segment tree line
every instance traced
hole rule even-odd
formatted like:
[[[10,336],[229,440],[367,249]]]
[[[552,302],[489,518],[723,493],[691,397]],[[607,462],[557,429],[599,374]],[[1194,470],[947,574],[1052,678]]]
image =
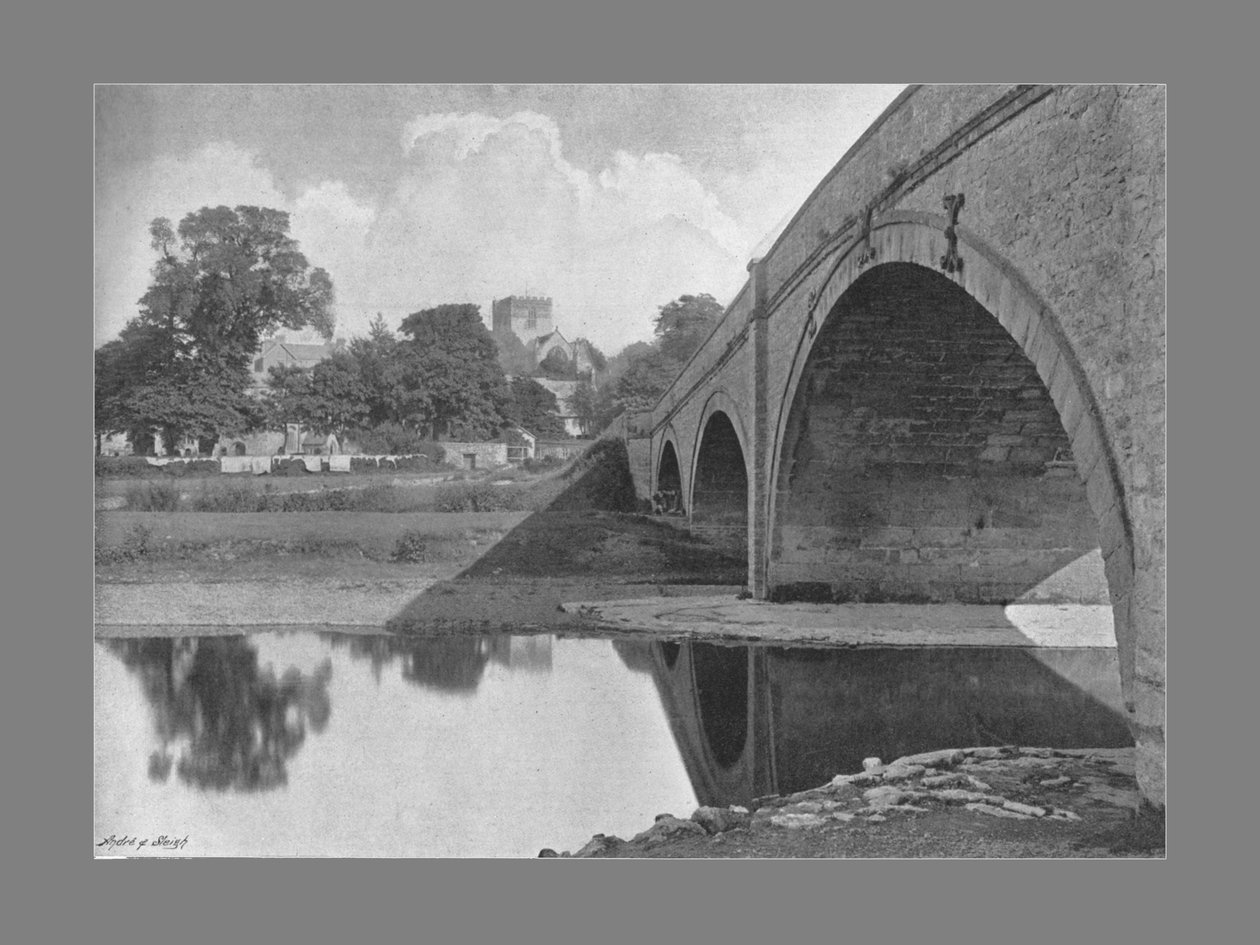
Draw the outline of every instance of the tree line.
[[[280,329],[313,329],[326,339],[332,338],[334,288],[326,271],[310,265],[290,235],[288,214],[263,207],[217,207],[190,212],[176,228],[160,217],[149,228],[157,259],[137,316],[95,353],[95,426],[98,439],[114,433],[127,433],[137,452],[147,452],[156,431],[169,446],[191,438],[206,452],[220,439],[297,422],[317,434],[353,435],[366,449],[405,453],[419,441],[444,437],[473,440],[493,438],[513,423],[543,437],[566,436],[555,398],[537,379],[576,380],[571,406],[587,433],[595,433],[623,410],[650,408],[723,314],[711,295],[685,295],[659,309],[652,343],[637,343],[610,359],[581,339],[594,371],[580,375],[573,361],[554,352],[538,366],[515,335],[489,332],[475,303],[446,304],[409,314],[393,332],[378,313],[365,337],[355,337],[312,368],[273,366],[262,398],[250,396],[250,363],[265,337]]]

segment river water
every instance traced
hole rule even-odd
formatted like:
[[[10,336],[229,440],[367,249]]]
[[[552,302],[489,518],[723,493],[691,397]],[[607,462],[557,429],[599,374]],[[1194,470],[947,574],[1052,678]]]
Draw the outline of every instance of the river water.
[[[575,850],[596,832],[631,837],[664,811],[685,817],[699,804],[749,803],[754,796],[799,790],[860,767],[862,757],[979,744],[1028,744],[1099,748],[1131,743],[1121,715],[1116,650],[953,647],[835,649],[733,646],[539,634],[425,638],[301,631],[222,636],[98,639],[95,646],[95,827],[98,845],[110,836],[124,845],[98,847],[96,852],[147,855],[161,836],[183,856],[535,856],[542,847]]]

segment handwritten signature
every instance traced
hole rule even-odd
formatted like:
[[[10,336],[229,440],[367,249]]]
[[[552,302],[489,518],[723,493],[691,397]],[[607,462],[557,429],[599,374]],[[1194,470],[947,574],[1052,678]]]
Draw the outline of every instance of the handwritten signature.
[[[96,843],[96,847],[105,847],[110,851],[117,849],[132,849],[137,850],[146,848],[173,851],[181,850],[187,845],[189,837],[186,835],[182,837],[173,837],[164,834],[154,838],[143,838],[125,834],[120,837],[114,833]]]

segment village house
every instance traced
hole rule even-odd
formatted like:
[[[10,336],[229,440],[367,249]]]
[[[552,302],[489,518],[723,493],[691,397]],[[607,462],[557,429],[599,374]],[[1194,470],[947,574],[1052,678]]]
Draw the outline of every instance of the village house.
[[[288,341],[285,335],[277,335],[263,340],[251,364],[251,381],[249,389],[252,396],[260,396],[266,391],[270,368],[277,366],[312,368],[321,361],[331,356],[334,351],[344,346],[344,338],[328,343],[313,343],[305,341]]]

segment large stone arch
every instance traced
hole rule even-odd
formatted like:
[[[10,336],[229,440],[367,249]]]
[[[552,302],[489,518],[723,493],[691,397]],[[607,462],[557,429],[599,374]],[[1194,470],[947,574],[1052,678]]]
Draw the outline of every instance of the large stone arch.
[[[749,487],[751,466],[750,440],[737,403],[725,389],[719,389],[711,394],[701,412],[695,435],[690,468],[687,508],[692,532],[734,553],[746,554],[752,499]]]
[[[1055,312],[1041,299],[1013,265],[962,227],[957,227],[958,251],[965,264],[948,278],[995,319],[1032,364],[1050,398],[1067,437],[1089,507],[1095,517],[1113,616],[1126,706],[1139,748],[1139,774],[1146,797],[1162,805],[1163,707],[1163,624],[1148,617],[1141,627],[1134,620],[1135,557],[1133,528],[1115,455],[1102,422],[1095,394]],[[947,250],[946,218],[935,214],[898,211],[873,222],[868,245],[852,244],[819,275],[806,280],[771,313],[772,321],[803,326],[779,397],[772,396],[769,482],[766,496],[769,533],[776,534],[784,461],[783,451],[799,387],[825,319],[850,288],[868,271],[894,264],[910,264],[941,275],[941,261]],[[753,563],[774,585],[769,546],[762,560]],[[1143,779],[1143,754],[1148,755],[1148,775]],[[1138,652],[1147,654],[1139,668]]]

